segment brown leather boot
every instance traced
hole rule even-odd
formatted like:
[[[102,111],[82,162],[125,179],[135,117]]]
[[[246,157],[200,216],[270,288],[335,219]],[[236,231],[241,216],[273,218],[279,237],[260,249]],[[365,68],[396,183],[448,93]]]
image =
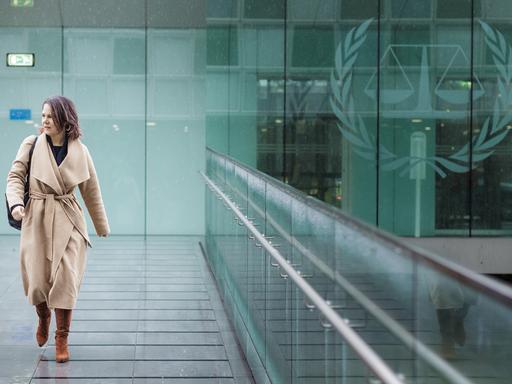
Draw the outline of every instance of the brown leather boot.
[[[37,305],[36,306],[36,310],[39,320],[39,322],[36,334],[36,339],[39,346],[41,347],[47,342],[49,334],[49,329],[51,321],[51,312],[47,306],[46,301]]]
[[[55,336],[56,358],[56,362],[61,363],[68,361],[69,359],[68,345],[67,342],[71,320],[72,310],[65,309],[61,309],[55,308],[56,323],[56,327],[57,327]]]

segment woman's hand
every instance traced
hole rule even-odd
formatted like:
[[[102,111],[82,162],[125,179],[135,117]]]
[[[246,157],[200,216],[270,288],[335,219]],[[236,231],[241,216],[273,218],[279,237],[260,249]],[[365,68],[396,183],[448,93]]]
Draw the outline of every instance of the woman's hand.
[[[18,221],[21,221],[24,217],[25,216],[24,207],[20,206],[18,206],[13,209],[12,214],[13,218]]]

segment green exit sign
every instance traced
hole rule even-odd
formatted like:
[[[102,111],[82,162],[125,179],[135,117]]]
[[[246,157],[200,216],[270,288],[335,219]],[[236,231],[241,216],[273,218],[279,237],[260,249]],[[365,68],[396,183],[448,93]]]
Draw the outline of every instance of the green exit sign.
[[[33,7],[34,4],[34,0],[11,0],[11,2],[10,3],[12,7]]]

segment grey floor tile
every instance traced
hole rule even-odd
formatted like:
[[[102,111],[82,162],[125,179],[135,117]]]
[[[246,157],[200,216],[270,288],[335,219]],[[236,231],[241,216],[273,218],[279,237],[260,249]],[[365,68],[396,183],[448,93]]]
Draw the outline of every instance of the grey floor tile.
[[[81,288],[81,293],[90,292],[127,292],[125,293],[134,292],[140,292],[145,290],[144,284],[123,285],[121,284],[100,284],[88,285],[84,284]]]
[[[75,310],[80,310],[117,310],[121,309],[130,310],[138,310],[144,302],[143,300],[82,300],[78,300]]]
[[[165,309],[212,309],[212,307],[209,300],[172,300],[153,300],[151,301],[143,301],[140,308],[145,309],[154,309],[156,310]]]
[[[204,279],[201,275],[196,277],[146,277],[145,283],[148,284],[158,286],[156,285],[176,284],[191,285],[189,284],[204,285]]]
[[[72,323],[71,328],[72,332],[109,332],[116,333],[123,332],[121,333],[137,332],[138,326],[138,321],[136,320],[125,321],[111,320],[102,320],[98,321],[94,320],[78,320],[74,319]]]
[[[136,359],[139,360],[228,360],[223,346],[213,346],[209,345],[193,346],[149,346],[139,345],[136,349]]]
[[[73,319],[76,320],[134,320],[138,319],[139,310],[107,310],[103,309],[101,310],[77,310],[73,311]]]
[[[77,333],[71,332],[68,339],[69,345],[135,345],[137,336],[136,333]],[[54,341],[50,339],[49,345],[54,345]]]
[[[98,379],[87,378],[79,379],[70,379],[66,378],[62,379],[57,379],[51,378],[53,379],[33,379],[29,384],[132,384],[132,378],[122,379],[108,379],[104,378]]]
[[[8,308],[8,310],[3,309],[1,316],[2,320],[15,320],[19,321],[20,320],[28,320],[28,321],[36,319],[36,315],[34,307],[30,305],[22,305],[24,306],[12,307]]]
[[[219,333],[204,333],[194,332],[192,333],[139,333],[137,339],[137,344],[140,345],[223,345],[222,340]]]
[[[225,377],[232,377],[231,370],[227,361],[202,361],[199,363],[196,361],[135,361],[134,377],[145,377],[149,378],[156,377],[165,377],[169,378],[174,377],[178,378],[189,377],[197,378],[202,377],[212,377],[216,378]]]
[[[69,345],[69,351],[73,361],[84,360],[126,360],[133,361],[135,354],[135,345],[131,346],[123,346],[101,345],[90,346],[76,345]],[[42,360],[55,360],[55,348],[49,347],[44,352]]]
[[[238,338],[235,332],[229,331],[221,331],[221,336],[224,344],[227,345],[236,345],[240,342],[238,342]]]
[[[228,332],[223,335],[230,344],[224,347],[220,331],[232,331],[223,308],[223,304],[196,242],[203,237],[184,236],[169,238],[149,238],[145,243],[141,237],[112,238],[89,251],[89,259],[77,306],[74,312],[70,336],[71,361],[65,364],[55,364],[53,336],[46,348],[36,347],[34,335],[37,322],[33,306],[29,305],[23,292],[17,258],[7,259],[13,263],[4,263],[0,272],[0,383],[28,383],[33,372],[37,373],[31,383],[78,383],[126,384],[130,383],[219,384],[233,384],[246,373],[240,365],[234,365],[235,373],[231,369],[228,355],[233,362],[239,356],[230,349],[235,344]],[[10,252],[16,255],[19,236],[12,239],[15,245]],[[0,257],[2,261],[7,255],[0,241]],[[132,380],[133,372],[137,377]],[[52,333],[55,325],[53,320]]]
[[[161,310],[143,310],[139,311],[139,319],[144,320],[215,320],[215,313],[211,310],[169,310],[163,309]]]
[[[42,361],[40,362],[34,375],[34,378],[65,378],[69,379],[76,378],[131,378],[132,376],[134,363],[131,361],[127,362],[123,361],[75,361],[71,360],[64,364],[60,364],[53,361]]]
[[[143,278],[139,272],[123,271],[111,270],[107,271],[103,270],[96,270],[92,271],[87,268],[84,274],[84,280],[90,278],[99,278],[103,279],[114,278]]]
[[[206,291],[204,284],[188,284],[184,285],[180,284],[147,284],[146,287],[147,292],[167,292],[167,291],[171,292],[175,291],[182,292],[202,292]]]
[[[28,325],[24,328],[20,327],[13,331],[0,331],[0,346],[10,346],[8,345],[16,346],[20,345],[25,346],[31,346],[35,344],[35,327]]]
[[[86,275],[83,279],[82,285],[107,284],[144,284],[146,281],[145,277],[137,276],[94,276]]]
[[[32,375],[28,376],[22,376],[2,377],[0,375],[0,384],[27,384],[31,383],[31,379]]]
[[[165,292],[146,292],[143,298],[150,300],[209,300],[208,292],[204,291],[190,292],[170,291]]]
[[[237,360],[244,359],[244,355],[243,352],[238,344],[234,344],[236,345],[224,345],[225,350],[229,360]]]
[[[235,384],[235,380],[231,378],[224,378],[220,379],[214,378],[155,378],[151,379],[145,378],[143,379],[139,378],[135,378],[133,382],[135,384]]]
[[[169,320],[157,321],[147,320],[145,321],[140,321],[138,325],[139,326],[138,330],[141,332],[218,332],[219,328],[216,321],[209,320],[201,321],[203,320],[195,321]]]
[[[79,296],[79,300],[140,300],[145,298],[145,292],[80,292]]]
[[[145,277],[148,278],[160,278],[171,279],[175,277],[181,277],[200,278],[202,277],[202,273],[198,270],[194,271],[157,271],[153,272],[149,271],[145,271]]]
[[[229,360],[230,367],[234,376],[246,376],[246,377],[251,375],[250,370],[245,360]]]
[[[24,377],[32,375],[38,362],[40,359],[40,355],[39,354],[35,355],[28,355],[21,358],[14,359],[0,360],[0,376],[5,377]]]

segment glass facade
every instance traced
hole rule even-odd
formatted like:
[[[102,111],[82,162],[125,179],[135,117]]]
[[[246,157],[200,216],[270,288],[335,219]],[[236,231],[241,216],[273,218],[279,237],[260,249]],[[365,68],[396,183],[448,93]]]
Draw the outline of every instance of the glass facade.
[[[84,141],[90,146],[102,179],[107,208],[116,234],[204,233],[203,185],[196,172],[204,167],[204,144],[241,161],[374,225],[402,236],[457,236],[510,235],[512,226],[512,168],[510,164],[511,95],[512,4],[506,0],[459,0],[447,2],[430,0],[193,0],[136,0],[95,2],[46,0],[25,8],[14,7],[8,2],[0,6],[0,53],[35,53],[34,67],[0,67],[0,136],[0,158],[5,175],[20,140],[36,130],[41,99],[60,92],[76,101],[84,129]],[[31,109],[31,119],[10,120],[11,109]],[[12,233],[4,222],[0,232]]]
[[[113,234],[119,235],[168,234],[202,234],[204,230],[204,186],[196,172],[204,167],[205,66],[206,54],[205,7],[202,1],[191,2],[147,0],[92,2],[74,0],[64,1],[37,1],[29,8],[11,7],[8,1],[0,6],[0,55],[11,53],[35,53],[35,66],[25,68],[0,66],[0,155],[1,173],[6,176],[22,138],[35,133],[40,123],[41,103],[48,96],[62,94],[75,101],[84,135],[83,140],[91,152],[100,178],[103,195]],[[9,111],[20,108],[31,110],[31,117],[23,120],[11,120]],[[4,220],[0,225],[0,232],[13,234],[12,230]],[[89,221],[89,231],[95,229]],[[5,190],[5,177],[1,182]]]
[[[447,2],[430,0],[315,0],[241,1],[209,0],[207,10],[207,87],[206,142],[211,148],[227,154],[366,221],[402,236],[459,236],[510,235],[512,214],[510,153],[512,57],[512,4],[505,0],[460,0]]]

